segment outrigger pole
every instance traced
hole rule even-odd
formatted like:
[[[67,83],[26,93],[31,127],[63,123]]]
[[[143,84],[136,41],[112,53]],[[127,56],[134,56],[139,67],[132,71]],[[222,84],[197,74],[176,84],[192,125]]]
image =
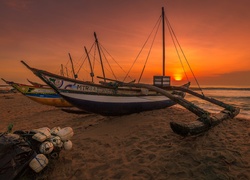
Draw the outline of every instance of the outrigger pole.
[[[224,120],[233,118],[239,114],[240,110],[239,108],[225,103],[220,101],[213,98],[207,97],[191,90],[183,86],[179,87],[175,86],[168,86],[167,88],[168,90],[181,91],[192,95],[207,101],[213,104],[223,107],[225,109],[216,114],[211,114],[207,111],[199,107],[185,99],[179,96],[176,96],[177,93],[170,93],[164,89],[154,86],[148,84],[136,83],[125,83],[117,80],[107,79],[107,80],[115,82],[115,86],[123,86],[141,88],[145,88],[154,91],[167,97],[173,101],[179,104],[199,117],[198,118],[197,121],[192,121],[188,123],[184,123],[170,122],[171,129],[176,133],[183,136],[192,135],[196,135],[204,132],[219,124]],[[103,83],[103,85],[111,86],[111,83]],[[97,77],[103,79],[105,78],[99,77]]]
[[[189,123],[182,123],[170,122],[171,129],[176,133],[183,136],[200,134],[208,130],[222,122],[224,120],[233,118],[239,114],[240,110],[239,108],[235,107],[212,98],[206,97],[188,89],[184,87],[181,87],[169,86],[169,89],[174,90],[185,92],[200,98],[209,102],[215,104],[224,108],[226,108],[219,113],[215,114],[211,114],[207,111],[180,97],[170,93],[167,91],[158,87],[147,84],[131,83],[121,83],[118,85],[123,86],[133,87],[140,88],[145,88],[154,91],[163,95],[167,97],[173,101],[179,104],[190,111],[198,116],[198,117],[197,121],[193,121]]]

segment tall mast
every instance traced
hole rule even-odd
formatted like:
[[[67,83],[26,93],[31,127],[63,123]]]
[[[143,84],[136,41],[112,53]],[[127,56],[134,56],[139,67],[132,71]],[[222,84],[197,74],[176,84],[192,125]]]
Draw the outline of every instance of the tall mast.
[[[70,53],[68,53],[69,55],[70,61],[72,66],[73,76],[75,80],[77,78],[77,74],[75,74],[74,66],[73,63]]]
[[[162,31],[163,45],[163,76],[165,76],[165,16],[164,7],[162,7]]]
[[[89,56],[88,52],[86,47],[84,45],[85,52],[86,52],[89,63],[91,71],[90,75],[92,79],[92,83],[93,81],[93,79],[94,75],[92,66]]]
[[[102,69],[104,81],[106,82],[105,72],[104,69],[102,59],[100,50],[99,45],[99,44],[95,31],[94,33],[95,41],[97,45],[99,55]]]
[[[69,77],[68,72],[68,70],[66,66],[65,68],[67,77]]]
[[[59,73],[63,76],[64,76],[64,72],[63,67],[64,69],[63,64],[61,64],[61,68],[60,72],[62,73]]]

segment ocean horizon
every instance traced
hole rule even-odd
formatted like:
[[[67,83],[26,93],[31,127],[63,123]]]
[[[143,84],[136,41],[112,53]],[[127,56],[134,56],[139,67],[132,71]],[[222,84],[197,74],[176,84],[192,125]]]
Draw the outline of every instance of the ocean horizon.
[[[215,89],[222,90],[246,90],[250,91],[250,86],[220,86],[216,85],[214,86],[205,86],[201,87],[202,90],[217,90]],[[190,89],[193,90],[200,90],[200,89],[199,87],[195,86],[191,86]]]
[[[219,100],[223,102],[240,108],[240,113],[237,117],[246,119],[250,120],[250,88],[246,87],[222,87],[224,86],[217,87],[213,86],[215,87],[209,86],[211,87],[204,87],[203,86],[202,91],[205,96],[213,98]],[[212,113],[214,113],[218,112],[223,109],[224,108],[222,108],[218,106],[193,96],[189,94],[187,94],[185,98],[186,99],[196,105]],[[189,88],[200,94],[202,94],[198,87],[194,87]]]

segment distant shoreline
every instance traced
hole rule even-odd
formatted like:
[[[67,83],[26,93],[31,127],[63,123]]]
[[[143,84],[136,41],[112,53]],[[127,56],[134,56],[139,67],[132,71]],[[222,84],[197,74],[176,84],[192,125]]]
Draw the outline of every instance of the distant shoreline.
[[[250,91],[250,88],[238,87],[202,87],[201,89],[204,90],[243,90]],[[195,87],[190,87],[191,90],[201,90],[199,89],[201,88]]]

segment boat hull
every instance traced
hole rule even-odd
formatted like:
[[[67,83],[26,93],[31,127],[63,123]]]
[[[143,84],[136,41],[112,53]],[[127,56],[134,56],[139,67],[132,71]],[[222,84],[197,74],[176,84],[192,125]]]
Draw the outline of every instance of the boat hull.
[[[61,93],[61,96],[69,102],[80,109],[82,109],[86,111],[103,115],[108,115],[112,116],[129,114],[152,110],[165,108],[173,105],[177,104],[164,96],[151,96],[153,97],[147,96],[127,97],[115,96],[111,96],[91,95],[72,93]]]
[[[72,107],[72,105],[64,99],[51,88],[49,87],[40,87],[32,86],[24,84],[17,83],[13,82],[5,81],[7,83],[17,90],[18,91],[25,96],[38,103],[45,105],[53,106],[58,107]]]
[[[47,96],[43,94],[23,94],[27,97],[36,102],[40,104],[52,106],[59,107],[72,107],[72,105],[60,96],[56,94],[52,96]]]

